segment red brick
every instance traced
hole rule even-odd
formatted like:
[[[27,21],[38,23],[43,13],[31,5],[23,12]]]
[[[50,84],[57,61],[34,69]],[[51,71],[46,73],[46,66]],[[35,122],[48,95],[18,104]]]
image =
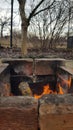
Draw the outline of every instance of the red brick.
[[[37,100],[33,99],[35,98],[27,97],[3,97],[2,99],[1,97],[0,110],[0,130],[38,130],[38,108],[37,110],[38,105]]]
[[[42,98],[40,100],[39,117],[39,120],[40,130],[73,130],[73,95],[47,95],[45,96]]]

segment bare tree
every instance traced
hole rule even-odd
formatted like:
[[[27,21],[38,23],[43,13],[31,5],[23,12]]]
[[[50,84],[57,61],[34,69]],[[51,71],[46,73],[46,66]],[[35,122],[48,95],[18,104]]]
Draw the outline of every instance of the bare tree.
[[[48,6],[47,4],[45,8],[40,8],[42,9],[39,8],[45,0],[40,0],[38,3],[38,5],[37,3],[31,12],[28,18],[26,16],[25,11],[25,7],[24,9],[26,2],[26,0],[18,0],[20,13],[22,23],[21,27],[22,25],[22,54],[25,54],[23,55],[27,54],[27,30],[30,23],[30,21],[32,18],[33,17],[42,12],[45,10],[49,9],[53,4],[55,1],[56,0],[52,0],[51,4],[49,0],[48,4]]]
[[[68,26],[66,25],[70,25],[67,23],[70,23],[69,20],[72,21],[73,18],[72,13],[73,11],[72,10],[73,6],[69,6],[72,5],[69,3],[73,1],[69,0],[50,0],[52,1],[44,0],[38,0],[37,3],[38,4],[34,4],[34,6],[32,6],[32,8],[28,18],[26,17],[25,10],[26,0],[18,0],[19,5],[20,13],[22,23],[21,27],[22,25],[22,52],[23,54],[27,54],[27,34],[28,26],[30,25],[30,21],[34,18],[32,17],[36,18],[36,14],[38,17],[38,13],[39,15],[43,14],[43,18],[42,16],[43,22],[42,21],[43,25],[42,29],[39,23],[40,21],[40,19],[38,23],[39,27],[39,36],[43,37],[44,40],[47,36],[48,33],[49,42],[48,44],[49,46],[47,47],[52,48],[54,44],[55,46],[55,41],[53,44],[54,39],[58,39],[60,36],[61,35],[66,31],[70,30]],[[48,11],[47,15],[47,19],[46,20],[45,14],[46,9]],[[43,36],[41,32],[41,31],[43,31]],[[48,4],[44,4],[46,1],[47,3]],[[43,8],[43,3],[45,6]],[[34,0],[31,1],[34,2]],[[36,0],[35,1],[35,3],[36,3]],[[43,11],[44,13],[42,13]]]
[[[3,36],[3,31],[5,27],[9,26],[10,21],[10,17],[4,16],[5,17],[1,16],[0,19],[0,23],[1,29],[0,33],[1,37],[0,35],[1,39]]]
[[[68,35],[73,35],[72,32],[73,32],[72,27],[73,29],[73,1],[69,0],[62,0],[60,1],[56,0],[55,4],[54,2],[53,8],[49,10],[50,14],[49,12],[50,16],[50,27],[49,25],[50,31],[50,37],[49,44],[49,48],[52,48],[56,46],[56,41],[58,40],[59,42],[60,37],[64,37],[65,32],[67,32],[67,36],[66,37],[70,36]]]
[[[45,10],[39,14],[37,14],[37,16],[32,18],[30,26],[31,25],[36,31],[33,32],[37,32],[38,30],[39,37],[41,40],[41,48],[46,48],[44,47],[53,48],[51,47],[55,46],[55,42],[53,44],[53,40],[55,41],[55,39],[58,39],[64,30],[63,30],[68,21],[68,3],[69,5],[68,1],[63,1],[64,0],[60,1],[55,1],[53,5],[47,10]],[[43,9],[45,5],[46,8],[46,3],[44,5],[42,4]],[[45,42],[48,38],[48,45],[47,47],[47,42]]]

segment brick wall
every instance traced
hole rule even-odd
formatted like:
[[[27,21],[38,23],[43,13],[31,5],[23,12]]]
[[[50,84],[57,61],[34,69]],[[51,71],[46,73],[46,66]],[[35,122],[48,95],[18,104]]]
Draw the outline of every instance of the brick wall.
[[[46,96],[41,99],[40,100],[39,116],[39,118],[40,130],[73,130],[73,95],[49,95],[47,96]]]
[[[32,97],[24,96],[26,97],[20,96],[14,97],[16,96],[10,97],[0,97],[0,130],[73,130],[73,95],[71,94],[62,95],[58,95],[48,94],[50,95],[43,96],[39,101],[37,100]]]
[[[38,128],[38,111],[37,106],[38,108],[38,104],[37,100],[33,99],[35,98],[29,97],[24,97],[26,98],[22,97],[2,97],[4,98],[0,98],[0,130],[37,130]]]

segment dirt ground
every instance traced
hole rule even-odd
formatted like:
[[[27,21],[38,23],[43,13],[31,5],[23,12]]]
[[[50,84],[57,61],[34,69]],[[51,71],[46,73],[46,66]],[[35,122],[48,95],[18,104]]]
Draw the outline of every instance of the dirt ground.
[[[21,50],[20,48],[14,48],[12,49],[8,48],[0,47],[0,65],[1,63],[1,59],[6,58],[23,58],[27,57],[34,58],[32,57],[38,58],[36,57],[41,58],[46,58],[44,57],[51,58],[60,58],[65,59],[70,61],[65,64],[71,68],[73,68],[73,49],[69,50],[65,49],[54,49],[50,50],[52,49],[42,51],[40,50],[28,50],[28,52],[27,56],[22,57]]]
[[[41,58],[45,57],[52,58],[63,58],[69,60],[73,60],[73,49],[68,50],[66,49],[51,49],[40,51],[42,50],[38,50],[34,49],[36,50],[28,50],[28,53],[26,57],[36,57]],[[11,48],[13,49],[8,48],[0,47],[0,58],[22,58],[21,49],[19,48]]]

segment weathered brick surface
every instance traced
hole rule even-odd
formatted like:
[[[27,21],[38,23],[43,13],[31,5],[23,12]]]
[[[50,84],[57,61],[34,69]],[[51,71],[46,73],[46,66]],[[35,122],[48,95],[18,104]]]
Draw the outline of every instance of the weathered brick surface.
[[[73,95],[47,95],[43,97],[40,99],[39,117],[39,120],[40,130],[73,130]]]
[[[73,130],[73,114],[64,114],[60,115],[54,114],[48,114],[40,118],[40,130]]]
[[[2,64],[0,67],[0,96],[9,96],[11,91],[10,77],[10,73],[8,64]]]
[[[66,95],[54,95],[50,94],[50,95],[43,96],[39,101],[39,105],[38,105],[38,101],[33,98],[34,97],[30,97],[24,96],[26,97],[1,97],[0,100],[0,130],[38,130],[38,125],[40,129],[41,130],[73,130],[73,96],[72,94]],[[39,106],[39,116],[38,113],[38,108]],[[39,118],[39,123],[38,121]]]
[[[38,130],[38,107],[37,109],[38,105],[37,100],[33,99],[35,98],[29,97],[3,97],[1,98],[0,99],[0,130]]]
[[[44,75],[53,74],[54,73],[53,68],[54,61],[47,61],[47,59],[44,63],[44,61],[37,61],[39,60],[35,61],[36,62],[35,65],[35,74],[38,75]],[[24,74],[28,76],[33,74],[33,59],[32,62],[26,62],[14,64],[13,68],[14,72],[16,72],[18,74]],[[16,63],[16,62],[15,61],[15,63]],[[54,66],[55,66],[55,65],[54,64]]]

